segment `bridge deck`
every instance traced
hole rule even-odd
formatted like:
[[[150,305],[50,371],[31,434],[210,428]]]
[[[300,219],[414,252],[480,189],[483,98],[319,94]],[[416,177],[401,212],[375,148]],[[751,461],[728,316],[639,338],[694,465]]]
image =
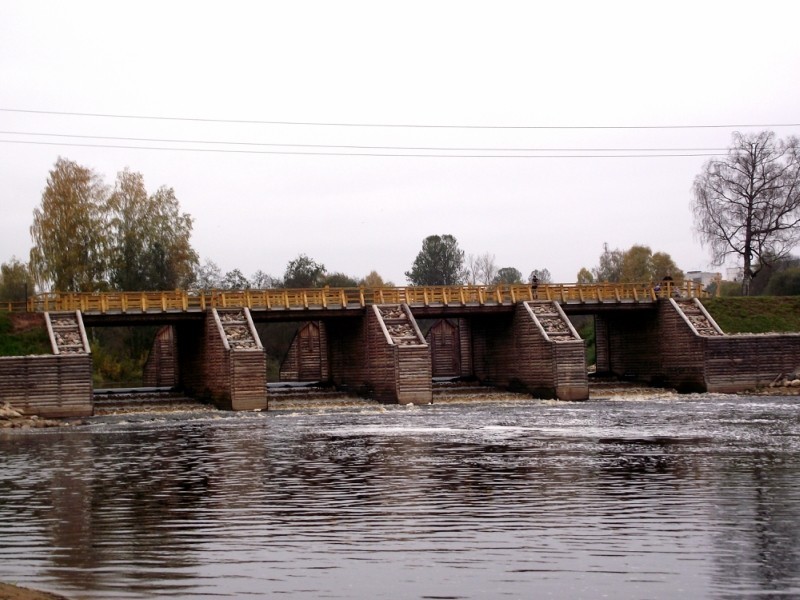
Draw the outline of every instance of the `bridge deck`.
[[[521,301],[534,299],[556,301],[565,306],[630,305],[653,304],[657,299],[679,295],[683,297],[698,297],[703,295],[699,286],[690,283],[680,287],[645,284],[540,284],[535,291],[528,285],[480,285],[370,288],[332,288],[200,291],[65,293],[58,292],[39,294],[30,298],[27,303],[5,303],[3,309],[42,312],[79,310],[86,315],[187,315],[191,313],[202,313],[211,308],[248,308],[255,312],[304,314],[308,312],[357,311],[371,304],[407,304],[414,309],[428,309],[422,312],[512,307]]]

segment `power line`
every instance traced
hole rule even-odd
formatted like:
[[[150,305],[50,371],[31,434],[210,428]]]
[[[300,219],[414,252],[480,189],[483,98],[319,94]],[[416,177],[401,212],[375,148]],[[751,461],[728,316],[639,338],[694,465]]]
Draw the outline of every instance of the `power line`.
[[[685,153],[675,154],[671,153],[653,154],[559,154],[551,155],[535,154],[446,154],[442,153],[428,154],[361,152],[290,151],[208,148],[189,148],[154,146],[144,146],[113,144],[95,144],[25,140],[14,140],[0,139],[0,143],[93,148],[144,150],[209,153],[279,155],[318,156],[404,157],[409,158],[558,158],[653,158],[706,157],[717,156],[717,153]]]
[[[116,136],[104,136],[18,131],[0,131],[1,135],[13,135],[101,140],[113,140],[155,143],[171,143],[217,145],[253,146],[272,147],[338,149],[383,150],[414,151],[461,152],[726,152],[727,148],[568,148],[549,147],[541,148],[520,147],[515,148],[495,147],[436,147],[412,146],[347,145],[311,144],[236,141],[202,140],[163,138],[151,138]]]
[[[637,125],[468,125],[372,123],[294,121],[235,119],[166,116],[59,111],[7,108],[0,107],[0,112],[8,112],[45,115],[124,119],[217,123],[279,125],[296,126],[345,127],[372,128],[409,128],[432,129],[538,130],[646,130],[669,129],[717,129],[799,127],[800,123],[758,124],[721,124]]]

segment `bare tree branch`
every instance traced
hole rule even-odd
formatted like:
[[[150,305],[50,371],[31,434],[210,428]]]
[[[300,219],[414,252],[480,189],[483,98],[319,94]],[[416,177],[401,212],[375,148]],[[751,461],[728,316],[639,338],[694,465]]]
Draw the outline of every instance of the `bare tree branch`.
[[[744,264],[743,293],[748,294],[751,278],[764,266],[787,255],[800,241],[800,160],[797,139],[777,140],[772,132],[765,131],[754,135],[735,133],[726,160],[710,160],[694,181],[694,199],[692,205],[695,228],[702,243],[710,248],[713,264],[722,264],[729,256],[738,256]]]

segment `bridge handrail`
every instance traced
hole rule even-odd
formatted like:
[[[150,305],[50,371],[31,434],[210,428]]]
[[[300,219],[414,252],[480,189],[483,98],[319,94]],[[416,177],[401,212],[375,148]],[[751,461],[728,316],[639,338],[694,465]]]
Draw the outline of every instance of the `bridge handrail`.
[[[251,290],[184,290],[145,292],[118,291],[85,293],[71,292],[55,292],[41,293],[30,297],[27,302],[0,302],[0,311],[19,312],[23,311],[34,312],[77,310],[88,313],[117,313],[180,312],[203,311],[210,308],[236,308],[247,307],[254,310],[302,310],[312,308],[342,309],[363,307],[372,304],[397,304],[406,303],[412,306],[466,306],[505,305],[527,300],[545,300],[563,303],[607,303],[652,302],[659,298],[680,297],[703,297],[707,295],[699,284],[688,282],[678,285],[663,281],[659,284],[644,283],[622,284],[603,283],[595,284],[539,284],[535,289],[526,284],[498,285],[486,285],[332,288],[328,287],[299,289],[281,288]]]

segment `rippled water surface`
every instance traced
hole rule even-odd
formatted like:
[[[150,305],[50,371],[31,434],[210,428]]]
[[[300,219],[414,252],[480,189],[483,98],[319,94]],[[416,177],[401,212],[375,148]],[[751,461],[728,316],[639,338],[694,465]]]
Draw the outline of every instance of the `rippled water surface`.
[[[562,403],[535,401],[296,413],[274,412],[152,420],[153,416],[121,423],[0,434],[0,580],[57,591],[73,598],[527,598],[771,598],[800,596],[800,405],[797,398],[699,396]]]

